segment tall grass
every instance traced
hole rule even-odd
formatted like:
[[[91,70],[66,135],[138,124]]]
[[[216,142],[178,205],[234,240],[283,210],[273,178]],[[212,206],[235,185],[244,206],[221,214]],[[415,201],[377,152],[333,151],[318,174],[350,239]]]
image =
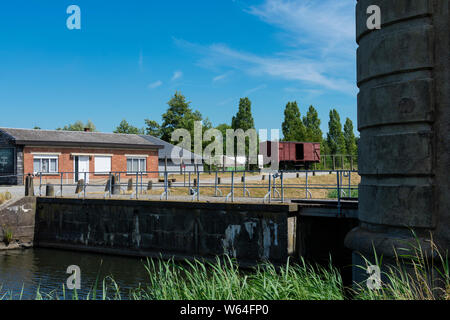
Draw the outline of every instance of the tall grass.
[[[362,284],[358,285],[358,292],[356,296],[358,299],[385,300],[434,300],[441,299],[450,300],[450,284],[448,252],[442,253],[436,245],[431,236],[428,242],[429,246],[428,250],[424,249],[421,242],[413,231],[414,242],[405,242],[404,247],[394,250],[395,258],[395,265],[385,265],[382,275],[386,280],[382,282],[380,290],[369,290]],[[375,263],[380,267],[383,271],[382,259],[374,251]],[[366,265],[371,263],[365,258]],[[364,269],[364,266],[358,266]]]
[[[89,299],[118,300],[122,299],[141,300],[340,300],[348,298],[345,294],[349,291],[353,292],[352,299],[377,300],[383,299],[412,300],[450,299],[450,285],[448,253],[442,254],[431,239],[429,250],[424,250],[418,238],[413,244],[407,244],[396,252],[394,265],[383,265],[383,257],[374,252],[375,263],[381,267],[385,280],[377,290],[370,290],[365,283],[357,284],[354,289],[344,287],[340,273],[330,264],[326,267],[314,266],[301,259],[296,264],[289,261],[281,268],[269,263],[262,264],[252,269],[241,270],[235,260],[226,256],[222,259],[216,258],[216,262],[205,262],[197,260],[180,263],[169,260],[157,259],[147,260],[145,265],[148,275],[147,282],[125,293],[110,275],[99,282],[99,275],[87,295],[82,295],[74,291],[68,295],[63,284],[62,295],[56,290],[49,293],[44,293],[37,289],[35,299],[41,300],[52,299]],[[0,296],[0,300],[15,298],[11,292]],[[365,258],[366,266],[357,266],[365,271],[370,262]]]
[[[146,286],[136,289],[131,295],[131,299],[166,300],[178,299],[195,300],[316,300],[324,299],[340,300],[344,298],[342,281],[339,273],[333,268],[312,267],[303,260],[298,264],[292,264],[288,261],[286,265],[278,269],[273,265],[268,263],[244,272],[239,269],[235,261],[227,257],[222,262],[218,257],[215,263],[208,262],[204,263],[200,261],[188,262],[184,265],[176,264],[172,261],[152,260],[147,262],[146,268],[149,276],[149,282]]]

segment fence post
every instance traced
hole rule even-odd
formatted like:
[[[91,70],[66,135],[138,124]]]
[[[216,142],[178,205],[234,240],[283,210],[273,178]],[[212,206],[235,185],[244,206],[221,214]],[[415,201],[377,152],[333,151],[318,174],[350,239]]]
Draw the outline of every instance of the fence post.
[[[199,201],[200,191],[200,173],[197,167],[197,201]]]
[[[233,203],[234,201],[234,175],[235,171],[232,171],[231,174],[231,199]]]
[[[111,199],[112,189],[112,185],[113,181],[112,180],[112,175],[110,171],[109,176],[109,187],[108,185],[109,189],[109,196]]]
[[[138,183],[139,179],[139,175],[137,174],[139,174],[136,170],[136,199],[138,199],[138,191],[139,181]]]
[[[271,203],[272,189],[272,183],[271,178],[272,180],[272,175],[270,172],[269,177],[269,203]]]
[[[342,215],[341,214],[341,198],[340,181],[340,172],[338,171],[336,172],[337,180],[337,189],[338,205],[337,204],[338,212],[338,216]]]
[[[83,196],[85,199],[86,195],[86,172],[84,172],[84,176],[83,187]]]
[[[305,197],[307,200],[308,196],[308,171],[306,171],[305,174]]]
[[[243,177],[242,183],[243,181],[243,197],[245,198],[246,183],[245,182],[245,173],[246,173],[244,169],[243,175],[242,179]]]

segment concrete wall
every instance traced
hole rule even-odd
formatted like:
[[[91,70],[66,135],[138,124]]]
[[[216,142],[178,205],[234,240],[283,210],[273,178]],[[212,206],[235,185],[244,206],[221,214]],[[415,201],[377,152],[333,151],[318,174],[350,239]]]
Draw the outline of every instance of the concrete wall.
[[[22,247],[30,247],[33,245],[35,222],[35,197],[25,197],[15,201],[12,200],[0,206],[0,249],[16,249]],[[13,240],[7,247],[3,242],[3,240],[5,229],[12,230]]]
[[[204,203],[125,200],[90,200],[37,198],[35,244],[41,247],[51,247],[142,256],[157,256],[161,254],[165,257],[185,258],[200,257],[211,258],[226,253],[244,263],[252,263],[267,259],[275,263],[285,262],[288,256],[288,216],[297,211],[297,206],[276,204],[267,205],[259,204]]]
[[[359,155],[359,172],[362,178],[359,190],[359,211],[360,227],[352,231],[346,238],[346,245],[356,252],[371,255],[373,244],[378,253],[387,256],[393,256],[393,249],[405,245],[403,240],[411,237],[410,228],[415,230],[420,239],[424,240],[430,237],[430,232],[434,232],[434,239],[444,251],[450,249],[450,200],[449,193],[450,151],[450,124],[449,31],[449,1],[437,0],[359,0],[356,8],[358,49],[357,56],[357,78],[360,91],[358,98],[358,128],[360,132]],[[368,17],[366,11],[369,5],[378,5],[381,9],[382,26],[380,30],[367,30],[366,23]]]

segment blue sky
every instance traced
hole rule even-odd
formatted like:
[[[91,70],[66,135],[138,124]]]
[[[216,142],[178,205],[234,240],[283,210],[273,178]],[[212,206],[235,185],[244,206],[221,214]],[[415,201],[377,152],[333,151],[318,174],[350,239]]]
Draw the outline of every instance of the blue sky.
[[[167,102],[176,90],[180,91],[192,102],[191,106],[209,118],[213,124],[228,123],[237,111],[239,98],[248,96],[252,102],[252,108],[257,128],[281,128],[284,107],[288,101],[297,101],[304,116],[309,105],[313,105],[318,109],[323,131],[327,131],[328,113],[331,108],[337,108],[343,123],[348,116],[356,126],[356,67],[354,31],[354,0],[260,0],[256,1],[224,0],[164,0],[90,1],[76,0],[31,0],[4,2],[0,13],[0,126],[24,128],[39,126],[44,129],[54,129],[79,120],[91,119],[100,131],[111,132],[124,118],[133,125],[143,127],[145,118],[161,121],[161,115],[167,108]],[[66,28],[67,6],[75,4],[81,8],[81,30],[70,30]]]

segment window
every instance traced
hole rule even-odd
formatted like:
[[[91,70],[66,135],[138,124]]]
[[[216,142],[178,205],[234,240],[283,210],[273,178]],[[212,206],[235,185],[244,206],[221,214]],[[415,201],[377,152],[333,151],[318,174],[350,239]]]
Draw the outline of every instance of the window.
[[[109,156],[95,156],[95,173],[98,174],[100,173],[107,174],[111,171],[111,157]]]
[[[146,159],[144,158],[128,158],[127,161],[127,173],[136,172],[146,171]]]
[[[33,161],[34,173],[57,173],[58,171],[58,156],[56,155],[35,155]]]

